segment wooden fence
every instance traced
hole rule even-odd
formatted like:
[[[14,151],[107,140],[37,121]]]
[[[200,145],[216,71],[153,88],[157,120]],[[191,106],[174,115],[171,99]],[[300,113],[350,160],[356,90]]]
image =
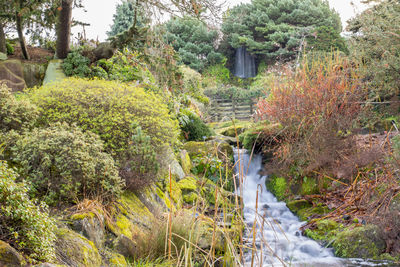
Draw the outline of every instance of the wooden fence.
[[[255,99],[251,99],[211,99],[211,116],[212,121],[219,121],[225,118],[243,120],[247,120],[251,119],[256,109],[255,105],[256,105],[257,101]]]

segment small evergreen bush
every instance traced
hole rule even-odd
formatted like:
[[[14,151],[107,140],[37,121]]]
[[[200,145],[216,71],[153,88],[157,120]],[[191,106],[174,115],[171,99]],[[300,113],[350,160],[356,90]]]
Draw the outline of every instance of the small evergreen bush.
[[[178,118],[180,123],[180,126],[186,140],[189,141],[202,141],[213,134],[210,128],[202,121],[200,117],[199,117],[189,110],[187,109],[183,109],[180,113]]]
[[[144,134],[150,136],[152,146],[157,149],[176,142],[178,134],[178,122],[170,117],[168,108],[160,96],[150,92],[146,92],[143,88],[114,81],[90,80],[71,78],[58,83],[47,85],[33,92],[31,99],[38,105],[41,114],[39,121],[43,126],[53,122],[66,122],[70,124],[75,123],[85,131],[91,131],[99,135],[104,142],[105,149],[117,159],[122,157],[128,147],[137,125],[141,127]]]
[[[23,129],[32,127],[36,120],[38,115],[38,111],[36,107],[26,100],[17,100],[11,92],[11,90],[4,84],[0,84],[0,132],[6,132],[11,130],[22,131]]]
[[[90,59],[82,55],[79,50],[75,50],[77,51],[70,52],[67,57],[64,61],[62,65],[64,72],[67,76],[75,76],[83,78],[88,77],[91,75],[91,70],[89,66],[90,64]]]
[[[85,198],[100,198],[106,201],[111,199],[120,193],[123,184],[120,179],[114,161],[111,156],[103,152],[103,144],[97,135],[90,132],[84,133],[77,127],[64,124],[56,124],[44,129],[35,128],[32,132],[24,133],[12,148],[12,160],[20,167],[20,171],[31,185],[31,191],[33,195],[44,198],[48,204],[55,204],[59,201],[76,202]]]
[[[154,149],[151,145],[151,137],[143,133],[140,126],[136,128],[136,133],[134,134],[122,161],[122,162],[126,163],[122,167],[120,171],[121,177],[125,179],[126,183],[126,187],[131,190],[138,190],[142,188],[147,186],[156,180],[157,174],[159,168],[159,164],[156,158],[156,154]]]
[[[28,188],[25,183],[16,183],[17,175],[13,170],[9,169],[7,165],[4,161],[0,161],[0,240],[4,240],[9,243],[18,250],[22,250],[34,260],[52,262],[55,258],[55,249],[54,244],[56,237],[54,233],[56,226],[54,220],[49,217],[46,205],[42,203],[38,204],[29,199],[27,194]]]

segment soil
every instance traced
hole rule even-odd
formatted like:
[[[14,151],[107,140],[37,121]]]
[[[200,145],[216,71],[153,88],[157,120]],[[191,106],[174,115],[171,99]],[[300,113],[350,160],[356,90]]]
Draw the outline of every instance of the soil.
[[[28,52],[31,58],[30,60],[26,60],[24,59],[22,54],[21,49],[19,46],[15,46],[14,49],[14,54],[12,55],[8,55],[8,58],[13,59],[18,59],[23,61],[42,64],[47,62],[54,57],[54,52],[49,50],[37,47],[28,46]]]

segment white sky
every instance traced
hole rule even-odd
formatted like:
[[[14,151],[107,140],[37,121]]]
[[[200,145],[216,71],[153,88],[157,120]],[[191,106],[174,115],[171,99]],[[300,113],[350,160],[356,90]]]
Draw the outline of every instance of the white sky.
[[[86,28],[86,34],[87,38],[103,41],[107,38],[106,32],[109,31],[112,23],[113,15],[116,9],[116,5],[122,1],[120,0],[82,0],[87,11],[86,13],[81,10],[73,10],[73,17],[78,20],[91,24],[92,25]],[[366,5],[360,4],[360,0],[329,0],[330,6],[340,13],[344,28],[346,25],[346,21],[366,8]],[[230,6],[236,5],[242,2],[247,4],[251,0],[226,0],[226,3]],[[78,32],[82,32],[82,27],[78,26],[73,28],[74,37],[76,37]]]

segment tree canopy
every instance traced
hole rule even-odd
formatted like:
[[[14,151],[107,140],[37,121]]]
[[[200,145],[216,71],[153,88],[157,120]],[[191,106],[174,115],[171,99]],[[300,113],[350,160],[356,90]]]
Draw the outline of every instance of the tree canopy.
[[[318,0],[254,0],[249,4],[242,4],[234,7],[226,13],[222,26],[222,31],[226,35],[225,40],[231,48],[237,48],[243,46],[247,47],[248,51],[252,54],[262,56],[269,60],[284,59],[289,59],[296,55],[302,41],[319,27],[324,26],[329,27],[338,33],[341,31],[341,22],[338,13],[331,9],[326,1]]]
[[[383,99],[388,98],[399,92],[400,88],[400,2],[391,0],[385,0],[366,10],[360,15],[350,21],[348,28],[353,34],[351,39],[352,55],[364,65],[365,77],[370,90],[370,98]]]
[[[165,38],[174,48],[179,54],[183,63],[198,71],[202,71],[206,67],[221,62],[223,58],[222,54],[216,52],[214,47],[218,37],[218,32],[213,29],[209,29],[205,23],[195,18],[187,17],[182,18],[174,18],[166,23],[166,33]]]

